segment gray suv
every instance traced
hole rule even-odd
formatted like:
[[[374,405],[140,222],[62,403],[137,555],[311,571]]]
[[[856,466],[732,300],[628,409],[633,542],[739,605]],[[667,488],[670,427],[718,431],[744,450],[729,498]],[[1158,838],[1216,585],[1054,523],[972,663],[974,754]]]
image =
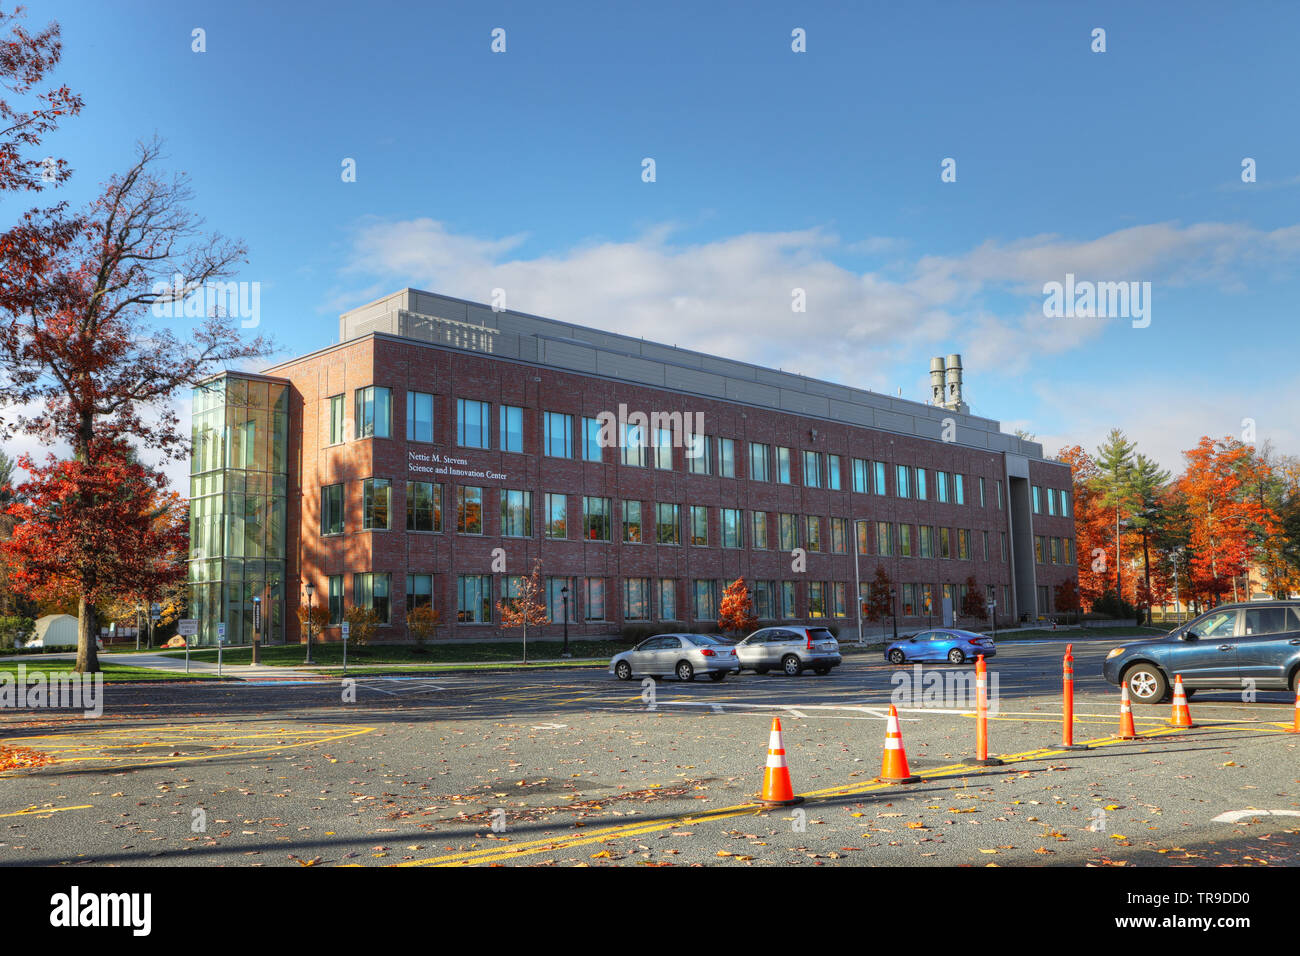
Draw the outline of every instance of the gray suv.
[[[797,676],[805,669],[811,669],[819,675],[825,675],[842,662],[838,641],[827,628],[815,626],[784,626],[759,629],[736,644],[735,653],[741,669],[750,669],[761,675],[778,668],[791,676]]]

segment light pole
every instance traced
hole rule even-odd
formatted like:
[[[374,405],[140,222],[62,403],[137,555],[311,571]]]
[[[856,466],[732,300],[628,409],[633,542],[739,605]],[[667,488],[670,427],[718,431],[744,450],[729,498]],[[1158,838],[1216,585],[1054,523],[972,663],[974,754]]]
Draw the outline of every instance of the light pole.
[[[569,600],[568,594],[569,590],[566,584],[561,590],[563,605],[563,640],[562,657],[569,657],[568,638]]]
[[[142,604],[137,603],[136,612],[136,622],[137,626],[136,631],[136,651],[140,651],[140,638],[142,627],[142,616],[144,608]]]
[[[305,589],[308,600],[307,631],[307,644],[305,662],[308,666],[313,663],[312,656],[312,605],[314,590],[314,585],[309,579],[305,585]]]
[[[261,616],[261,596],[256,594],[253,598],[253,627],[252,642],[251,665],[256,665],[260,663],[260,658],[259,654],[260,646],[260,633],[262,621]]]
[[[859,527],[862,519],[854,519],[853,531],[854,537],[853,547],[855,580],[855,600],[857,611],[856,617],[857,621],[858,644],[863,646],[864,642],[862,627],[862,604],[861,585],[859,567]]]
[[[891,603],[891,612],[893,615],[893,639],[896,643],[898,639],[897,616],[897,589],[892,586],[890,591]]]

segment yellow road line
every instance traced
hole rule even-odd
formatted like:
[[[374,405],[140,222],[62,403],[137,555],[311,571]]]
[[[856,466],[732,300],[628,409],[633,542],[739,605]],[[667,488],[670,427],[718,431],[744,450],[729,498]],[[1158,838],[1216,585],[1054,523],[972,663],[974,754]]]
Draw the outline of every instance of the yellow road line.
[[[66,811],[92,808],[94,805],[81,805],[77,806],[50,808],[42,808],[30,807],[24,810],[13,812],[0,814],[0,818],[11,817],[23,815],[43,815]]]

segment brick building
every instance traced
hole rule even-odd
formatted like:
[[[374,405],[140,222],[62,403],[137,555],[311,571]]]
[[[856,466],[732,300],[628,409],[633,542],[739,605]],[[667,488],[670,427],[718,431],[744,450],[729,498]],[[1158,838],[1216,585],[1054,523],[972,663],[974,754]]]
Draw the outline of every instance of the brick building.
[[[260,604],[264,641],[300,640],[296,609],[312,583],[312,601],[328,608],[332,622],[321,637],[337,640],[343,608],[354,603],[373,606],[383,622],[377,639],[403,639],[406,609],[428,602],[441,612],[440,639],[499,635],[498,599],[508,598],[539,561],[553,622],[542,631],[559,634],[567,595],[570,635],[609,634],[631,623],[690,625],[713,622],[724,586],[745,577],[762,620],[838,624],[843,637],[856,637],[855,591],[865,597],[879,565],[889,574],[900,628],[942,622],[945,597],[959,612],[972,579],[983,602],[996,601],[999,624],[1051,612],[1058,584],[1077,580],[1069,468],[1043,458],[1041,446],[1001,432],[997,422],[973,416],[961,398],[960,357],[934,360],[932,403],[913,402],[633,338],[407,289],[341,316],[339,343],[255,374],[224,372],[195,389],[192,478],[192,608],[204,643],[213,643],[220,622],[232,644],[249,641],[255,604]]]

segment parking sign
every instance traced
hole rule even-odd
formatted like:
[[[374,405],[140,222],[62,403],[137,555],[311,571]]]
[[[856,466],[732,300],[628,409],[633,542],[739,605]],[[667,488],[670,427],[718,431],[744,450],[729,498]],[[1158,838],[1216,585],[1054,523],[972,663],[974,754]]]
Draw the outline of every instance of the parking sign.
[[[348,640],[350,631],[350,624],[346,622],[341,623],[341,636],[344,641]]]
[[[182,619],[178,621],[178,627],[177,632],[179,636],[188,637],[197,635],[198,631],[198,623],[197,619]]]
[[[218,623],[218,637],[220,643],[224,643],[226,639],[226,626],[225,622]]]

